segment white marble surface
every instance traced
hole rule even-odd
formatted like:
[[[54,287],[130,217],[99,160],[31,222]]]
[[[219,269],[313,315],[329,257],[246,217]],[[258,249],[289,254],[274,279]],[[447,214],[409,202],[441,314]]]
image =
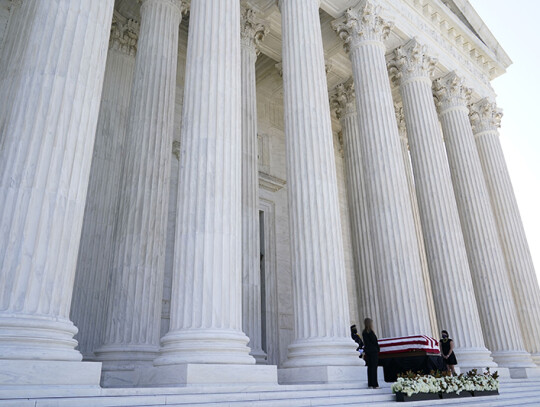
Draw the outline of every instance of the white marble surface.
[[[115,11],[112,23],[102,96],[91,169],[75,278],[74,289],[71,311],[71,318],[79,330],[77,337],[79,350],[85,359],[93,359],[93,350],[101,344],[105,324],[114,250],[114,242],[120,194],[121,167],[125,150],[124,142],[127,125],[127,118],[134,71],[136,47],[139,27],[137,22],[129,20]]]
[[[355,87],[359,128],[359,140],[364,169],[373,253],[375,260],[379,292],[370,294],[379,296],[382,336],[398,336],[431,332],[418,246],[406,177],[403,168],[398,132],[389,80],[386,68],[384,39],[388,36],[392,25],[381,19],[379,9],[371,2],[362,1],[355,9],[347,11],[344,17],[334,22],[333,26],[343,40],[350,54]]]
[[[179,25],[186,6],[182,1],[156,0],[143,0],[141,8],[141,23],[125,145],[126,150],[123,162],[121,190],[110,292],[109,308],[103,344],[96,352],[97,359],[104,361],[104,370],[131,369],[137,368],[142,362],[151,363],[159,349],[160,320],[162,301],[168,194],[173,133]]]
[[[436,311],[440,327],[449,331],[456,347],[462,354],[458,364],[466,366],[494,366],[489,351],[485,346],[466,250],[447,157],[433,97],[431,76],[435,67],[436,61],[428,55],[427,48],[413,39],[394,50],[389,66],[392,79],[399,85],[415,181],[415,186],[424,236]]]
[[[483,99],[471,106],[470,115],[475,139],[497,226],[498,233],[505,257],[514,299],[526,350],[531,353],[536,364],[540,366],[540,343],[537,339],[540,335],[540,290],[526,236],[500,142],[498,130],[502,114],[495,104],[488,99]]]
[[[196,2],[191,5],[186,68],[180,161],[175,261],[172,291],[170,329],[163,338],[159,357],[153,362],[158,366],[216,363],[246,365],[256,363],[249,354],[248,339],[242,331],[241,298],[241,110],[240,4],[234,0],[226,0],[226,7],[216,7],[224,1],[213,0],[206,2]],[[216,28],[208,32],[208,25]]]
[[[294,0],[281,0],[279,4],[282,16],[283,50],[284,114],[286,144],[289,209],[292,257],[295,340],[288,346],[288,360],[283,366],[289,368],[331,365],[353,365],[358,363],[355,358],[354,345],[349,336],[349,318],[341,226],[339,212],[336,172],[322,39],[317,0],[309,0],[302,4]]]
[[[411,160],[404,116],[403,111],[403,107],[395,104],[396,118],[398,125],[402,155],[403,157],[404,169],[407,179],[415,226],[416,235],[418,240],[419,253],[422,269],[422,275],[424,283],[427,303],[432,335],[435,339],[439,337],[439,331],[437,318],[434,301],[431,279],[426,252],[425,241],[420,218],[420,211],[416,194],[415,184]]]
[[[377,293],[379,292],[376,276],[373,271],[376,268],[372,248],[368,208],[365,189],[365,183],[360,144],[360,139],[353,81],[351,80],[337,86],[333,91],[330,98],[331,106],[340,122],[343,142],[347,181],[348,202],[350,210],[350,222],[352,234],[354,260],[359,298],[358,304],[359,310],[359,318],[356,322],[358,328],[363,327],[363,320],[368,317],[374,320],[374,327],[378,330],[381,320]]]
[[[242,7],[241,14],[241,60],[242,142],[242,215],[242,328],[250,340],[248,344],[251,350],[251,354],[259,365],[266,363],[266,355],[262,348],[261,279],[259,200],[258,144],[257,129],[256,73],[255,66],[258,52],[257,45],[263,40],[266,30],[253,9]]]
[[[434,85],[449,164],[466,247],[486,344],[491,351],[495,362],[504,367],[534,367],[530,356],[525,350],[509,278],[492,208],[472,130],[468,115],[467,103],[470,91],[464,87],[462,79],[453,72],[446,76],[437,80]]]
[[[78,329],[68,320],[91,161],[105,67],[110,25],[114,1],[88,2],[80,0],[24,2],[17,11],[19,24],[11,24],[5,37],[0,66],[0,122],[0,285],[0,359],[11,359],[0,363],[0,372],[10,375],[14,364],[23,365],[36,360],[78,362],[82,355],[74,349],[77,343],[73,338]],[[78,363],[71,378],[63,376],[64,384],[77,380],[84,367]],[[29,368],[27,384],[36,380],[38,384],[47,379],[35,375],[36,371]]]

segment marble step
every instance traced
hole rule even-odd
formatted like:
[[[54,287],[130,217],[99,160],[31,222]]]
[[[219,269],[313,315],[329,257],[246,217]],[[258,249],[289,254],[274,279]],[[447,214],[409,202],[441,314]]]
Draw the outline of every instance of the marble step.
[[[130,389],[79,389],[81,394],[75,395],[72,391],[60,393],[60,389],[48,389],[49,391],[56,390],[56,397],[52,395],[31,398],[21,394],[17,396],[13,395],[8,399],[0,393],[0,407],[140,407],[173,406],[184,407],[188,406],[221,407],[270,407],[359,406],[368,404],[381,407],[395,405],[395,400],[388,385],[379,390],[365,389],[362,384],[341,385],[334,385],[257,386],[259,387],[231,386],[220,388],[148,388]],[[436,405],[455,406],[477,406],[539,405],[538,394],[540,387],[540,380],[506,380],[501,382],[501,394],[497,397],[471,398],[438,400]],[[409,402],[406,406],[433,406],[433,400],[424,402]],[[95,393],[89,395],[90,390]]]

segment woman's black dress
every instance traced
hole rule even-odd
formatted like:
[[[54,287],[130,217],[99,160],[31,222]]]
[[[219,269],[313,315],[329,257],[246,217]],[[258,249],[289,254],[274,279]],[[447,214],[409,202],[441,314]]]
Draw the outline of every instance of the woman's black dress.
[[[378,360],[380,347],[379,346],[377,337],[373,331],[367,332],[365,329],[362,334],[364,344],[364,348],[365,360],[367,365],[368,375],[368,387],[379,387],[378,384],[377,374]]]
[[[444,363],[447,365],[457,365],[457,360],[455,355],[453,351],[450,351],[450,347],[452,340],[453,339],[441,339],[440,342],[443,355],[449,355],[448,359],[443,359]]]

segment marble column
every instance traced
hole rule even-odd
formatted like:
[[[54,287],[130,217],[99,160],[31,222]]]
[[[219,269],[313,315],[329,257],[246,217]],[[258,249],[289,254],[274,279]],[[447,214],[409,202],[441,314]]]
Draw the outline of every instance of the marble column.
[[[492,352],[493,359],[502,367],[534,367],[530,356],[525,350],[504,257],[480,161],[468,115],[469,111],[467,106],[471,91],[464,87],[463,81],[453,72],[434,82],[433,86],[436,97],[457,203],[478,305],[486,344]]]
[[[285,363],[283,377],[290,383],[301,379],[302,371],[293,368],[313,368],[314,375],[321,374],[320,381],[332,381],[326,367],[360,365],[349,332],[349,316],[342,234],[339,211],[336,170],[321,29],[319,17],[319,1],[280,0],[279,5],[282,17],[283,69],[286,152],[293,281],[293,298],[295,322],[295,336],[288,349],[288,359]]]
[[[359,140],[366,184],[366,200],[368,204],[372,245],[376,267],[373,271],[378,279],[381,314],[382,336],[388,337],[430,333],[431,329],[418,246],[406,177],[403,167],[398,131],[386,65],[384,41],[393,26],[379,17],[379,9],[370,1],[363,0],[353,9],[348,10],[343,17],[333,22],[333,27],[344,41],[352,62],[359,127]]]
[[[209,0],[191,3],[183,110],[177,223],[174,272],[172,289],[170,330],[163,338],[159,357],[154,362],[158,369],[154,381],[161,383],[189,383],[193,377],[198,382],[250,382],[260,380],[258,373],[273,370],[275,382],[275,366],[250,366],[256,361],[249,353],[248,338],[242,331],[242,119],[241,85],[240,3],[236,0]]]
[[[266,355],[262,348],[261,301],[260,244],[259,209],[259,188],[257,122],[256,77],[255,64],[258,52],[257,47],[266,34],[267,30],[257,18],[253,9],[243,7],[241,14],[241,56],[242,146],[242,283],[242,328],[250,340],[248,344],[251,350],[251,354],[259,365],[266,363]]]
[[[354,87],[354,81],[350,80],[337,86],[330,98],[331,107],[334,111],[341,125],[347,182],[347,187],[354,261],[358,285],[360,320],[357,327],[361,328],[363,319],[369,317],[373,319],[377,329],[381,321],[378,297],[379,290],[375,273],[375,263],[372,248],[368,209],[368,204],[366,199],[365,184],[359,138],[358,116],[356,109]]]
[[[482,99],[470,107],[470,116],[473,128],[474,136],[495,219],[499,237],[505,258],[518,317],[520,324],[526,350],[531,353],[536,364],[540,366],[540,298],[540,290],[536,276],[532,259],[511,181],[499,138],[498,130],[502,114],[495,104],[487,99]]]
[[[124,143],[135,62],[135,56],[139,27],[137,22],[127,19],[115,11],[113,18],[96,136],[80,243],[71,312],[71,318],[79,330],[77,337],[80,351],[85,359],[94,359],[94,349],[101,344],[107,310],[106,305],[108,300],[110,273],[112,265],[116,219],[120,194],[121,163],[124,152]]]
[[[129,109],[123,166],[109,305],[103,346],[96,350],[96,357],[104,362],[103,371],[120,371],[104,377],[104,385],[116,385],[115,380],[126,380],[132,384],[137,380],[137,376],[127,377],[128,372],[143,369],[155,358],[159,349],[160,317],[162,306],[162,298],[171,152],[173,133],[179,26],[186,3],[179,0],[143,0],[141,7],[141,22],[132,93]]]
[[[489,352],[485,346],[476,299],[456,202],[452,185],[452,180],[433,97],[431,76],[434,70],[436,61],[426,55],[426,48],[413,39],[395,50],[389,63],[392,78],[399,86],[402,101],[413,170],[415,177],[415,186],[424,236],[437,316],[440,327],[449,331],[456,344],[456,352],[461,366],[485,367],[494,365]]]
[[[409,146],[407,137],[405,120],[403,112],[403,107],[395,105],[396,116],[401,144],[401,150],[403,158],[404,168],[407,180],[413,213],[416,234],[418,241],[420,259],[422,267],[422,275],[424,283],[432,334],[434,338],[438,338],[440,334],[439,332],[432,287],[427,258],[424,237],[421,224],[419,206],[415,188],[415,184],[411,161],[409,151]]]
[[[18,11],[20,24],[11,24],[7,37],[10,43],[0,61],[0,126],[0,360],[0,384],[97,384],[99,379],[99,363],[73,363],[81,360],[81,354],[73,348],[78,344],[73,338],[77,331],[69,317],[76,264],[105,67],[113,1],[88,2],[81,0],[23,1]]]

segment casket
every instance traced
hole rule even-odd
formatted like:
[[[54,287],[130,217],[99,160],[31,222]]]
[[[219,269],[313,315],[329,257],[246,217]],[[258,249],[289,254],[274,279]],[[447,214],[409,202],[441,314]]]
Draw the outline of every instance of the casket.
[[[385,382],[393,382],[397,380],[398,375],[410,371],[428,374],[432,371],[441,371],[445,369],[442,358],[440,354],[438,341],[426,335],[417,335],[413,336],[390,338],[384,338],[379,340],[380,351],[379,356],[379,365],[383,367]]]
[[[398,356],[403,353],[418,352],[422,354],[440,354],[438,341],[426,335],[415,335],[413,336],[379,339],[380,353],[380,357],[389,356]]]

